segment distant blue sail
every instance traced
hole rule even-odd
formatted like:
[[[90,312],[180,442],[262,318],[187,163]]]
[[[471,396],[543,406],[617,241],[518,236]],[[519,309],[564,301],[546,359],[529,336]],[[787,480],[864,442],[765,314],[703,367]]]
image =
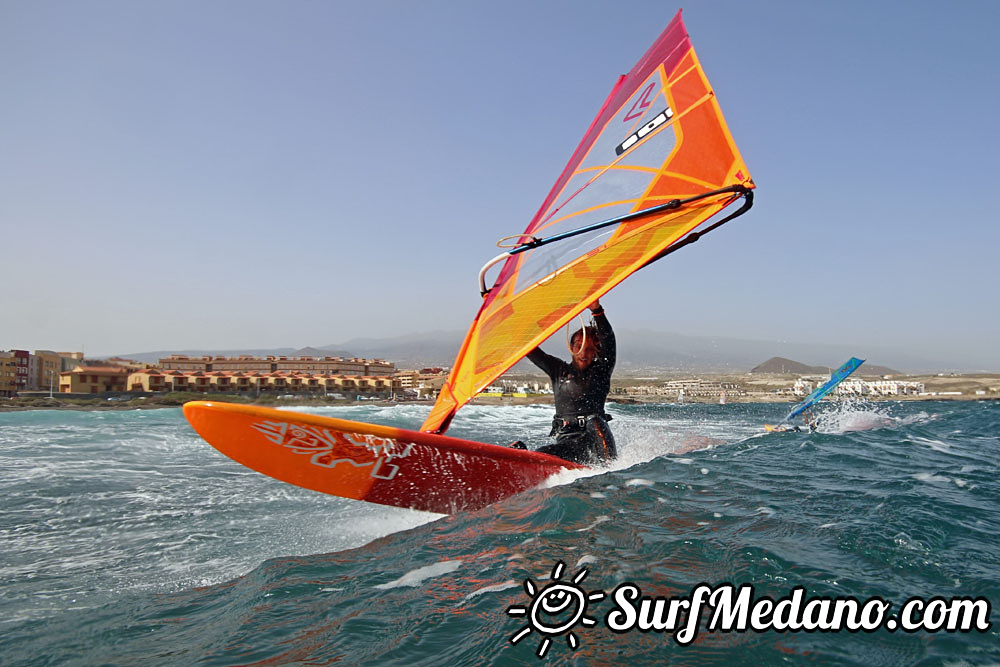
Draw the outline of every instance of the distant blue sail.
[[[789,421],[811,407],[818,402],[828,394],[839,384],[856,370],[865,360],[852,357],[839,368],[832,373],[830,380],[816,389],[807,397],[793,408],[783,421]]]

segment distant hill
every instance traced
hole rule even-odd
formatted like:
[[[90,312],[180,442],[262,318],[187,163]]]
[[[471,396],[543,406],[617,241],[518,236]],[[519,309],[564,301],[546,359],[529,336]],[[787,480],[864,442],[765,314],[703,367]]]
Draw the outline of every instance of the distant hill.
[[[835,349],[829,350],[822,346],[806,346],[775,342],[689,336],[644,330],[624,330],[616,333],[618,344],[618,370],[631,374],[657,371],[743,373],[767,352],[785,348],[802,353],[802,357],[817,358],[836,364],[832,366],[810,366],[786,359],[773,357],[804,370],[768,371],[750,371],[809,374],[828,374],[850,356],[851,352]],[[449,331],[435,332],[382,339],[355,339],[321,348],[323,354],[335,356],[334,349],[347,349],[351,351],[349,356],[372,357],[393,361],[401,368],[415,368],[431,366],[451,366],[465,332]],[[559,332],[543,345],[545,350],[557,356],[568,358],[564,334]],[[899,374],[891,369],[866,364],[857,373],[867,375]],[[536,369],[529,361],[522,361],[513,368],[519,371],[530,371]]]
[[[624,329],[616,332],[618,343],[618,372],[625,374],[658,374],[666,372],[696,373],[701,372],[729,373],[768,372],[810,375],[827,374],[852,355],[868,359],[877,358],[883,363],[912,372],[950,370],[978,370],[958,368],[941,361],[922,359],[890,349],[877,349],[847,345],[821,345],[715,337],[686,336],[674,333],[646,330]],[[452,364],[465,332],[441,330],[386,338],[358,338],[326,346],[301,348],[164,350],[115,355],[146,363],[153,363],[172,354],[227,356],[249,355],[260,356],[328,356],[378,358],[393,362],[399,368],[447,367]],[[564,333],[560,332],[542,346],[546,351],[563,358],[568,358]],[[867,363],[857,372],[862,375],[901,374],[891,368]],[[534,370],[529,362],[523,361],[514,368],[521,371]],[[808,359],[817,363],[805,364],[791,359]]]
[[[763,363],[758,365],[751,369],[751,374],[791,374],[804,375],[829,373],[833,370],[827,367],[813,366],[809,366],[805,364],[781,357],[772,357]]]
[[[423,333],[385,338],[355,338],[342,343],[333,344],[321,347],[322,353],[331,356],[346,356],[368,358],[378,358],[394,362],[398,368],[448,367],[452,365],[465,333],[458,331],[432,331]],[[349,350],[351,353],[338,353],[337,350]]]
[[[763,374],[767,373],[778,374],[813,375],[824,375],[832,373],[834,368],[823,366],[811,366],[781,357],[773,357],[751,369],[752,374]],[[900,372],[884,366],[872,365],[865,363],[855,373],[860,376],[871,376],[900,375]]]

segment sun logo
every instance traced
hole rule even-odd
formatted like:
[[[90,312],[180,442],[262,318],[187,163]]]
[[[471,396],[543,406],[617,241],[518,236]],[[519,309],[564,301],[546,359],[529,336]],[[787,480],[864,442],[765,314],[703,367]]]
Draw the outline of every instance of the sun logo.
[[[553,638],[565,634],[568,646],[574,651],[579,645],[579,639],[571,630],[579,623],[587,627],[596,626],[596,620],[586,615],[588,602],[603,600],[606,594],[602,591],[597,591],[587,594],[579,585],[589,573],[585,566],[573,578],[571,583],[559,582],[566,564],[561,561],[557,561],[551,573],[551,582],[539,590],[535,583],[529,578],[524,580],[524,588],[527,594],[532,600],[530,607],[514,605],[505,610],[510,617],[527,617],[528,623],[509,639],[512,644],[516,644],[536,629],[543,637],[538,647],[537,656],[542,659],[547,653]]]

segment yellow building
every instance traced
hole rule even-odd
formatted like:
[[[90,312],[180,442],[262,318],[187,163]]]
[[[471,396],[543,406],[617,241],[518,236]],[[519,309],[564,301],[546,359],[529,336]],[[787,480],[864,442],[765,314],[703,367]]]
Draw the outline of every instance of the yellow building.
[[[354,393],[376,395],[386,395],[397,392],[401,389],[399,381],[391,377],[275,372],[262,373],[258,372],[250,373],[219,371],[214,372],[165,370],[148,368],[130,373],[127,380],[128,392],[192,392],[234,394],[255,394],[268,393],[300,395],[335,393]]]
[[[27,390],[31,383],[31,355],[25,350],[15,350],[0,353],[0,396],[12,397],[21,391]]]
[[[0,352],[0,397],[13,397],[17,389],[17,361],[13,352]]]
[[[128,378],[128,391],[133,392],[163,392],[173,390],[167,388],[167,377],[164,372],[154,368],[148,368],[141,371],[132,372]]]
[[[73,370],[61,373],[59,389],[60,393],[89,393],[94,394],[106,392],[123,392],[127,391],[129,372],[126,368],[112,366],[79,366]]]

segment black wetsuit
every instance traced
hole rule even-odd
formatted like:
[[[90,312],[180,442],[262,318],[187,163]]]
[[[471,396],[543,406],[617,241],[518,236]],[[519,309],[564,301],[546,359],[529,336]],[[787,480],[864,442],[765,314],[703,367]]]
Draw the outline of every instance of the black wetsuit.
[[[605,413],[605,401],[610,389],[610,380],[616,360],[616,343],[613,331],[605,315],[601,312],[593,317],[600,341],[598,355],[587,368],[582,370],[537,348],[526,356],[550,377],[553,388],[556,413],[550,435],[556,436],[556,443],[538,448],[539,451],[572,461],[586,464],[606,462],[615,459],[617,455],[614,439],[607,422],[611,417]]]

